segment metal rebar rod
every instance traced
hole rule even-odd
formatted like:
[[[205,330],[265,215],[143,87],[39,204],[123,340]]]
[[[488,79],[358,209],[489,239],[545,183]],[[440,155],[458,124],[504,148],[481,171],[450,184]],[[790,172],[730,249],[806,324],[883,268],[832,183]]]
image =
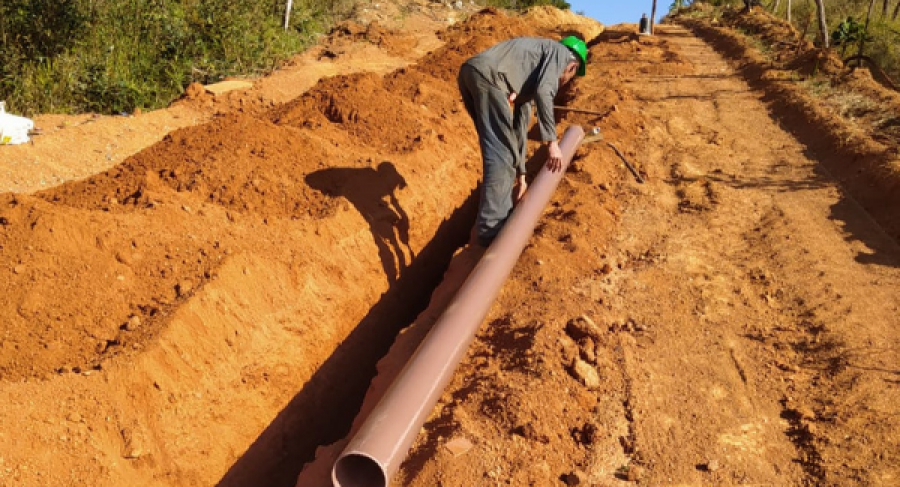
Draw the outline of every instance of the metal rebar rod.
[[[643,184],[644,180],[643,179],[638,172],[625,157],[622,153],[613,143],[607,142],[607,145],[614,150],[614,151],[622,161],[623,161],[627,168],[632,174],[635,178],[637,182]]]
[[[386,487],[399,466],[467,350],[529,239],[539,219],[566,170],[584,136],[582,128],[574,125],[565,132],[560,142],[563,158],[563,168],[555,173],[543,167],[501,231],[404,368],[345,448],[332,469],[332,480],[335,487]]]

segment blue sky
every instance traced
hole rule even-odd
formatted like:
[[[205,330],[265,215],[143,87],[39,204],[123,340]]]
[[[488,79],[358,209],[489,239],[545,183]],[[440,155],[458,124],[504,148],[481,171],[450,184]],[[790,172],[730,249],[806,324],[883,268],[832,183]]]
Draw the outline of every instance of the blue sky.
[[[638,23],[643,13],[650,15],[652,6],[652,0],[567,0],[573,12],[579,12],[596,19],[607,25],[612,25],[625,22],[630,23]],[[671,0],[657,0],[657,20],[666,14],[671,3]]]

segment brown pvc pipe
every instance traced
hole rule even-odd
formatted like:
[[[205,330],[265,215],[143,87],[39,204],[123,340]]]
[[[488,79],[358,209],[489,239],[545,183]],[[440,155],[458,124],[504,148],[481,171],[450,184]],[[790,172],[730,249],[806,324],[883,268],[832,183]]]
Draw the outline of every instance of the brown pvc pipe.
[[[337,460],[332,470],[332,480],[335,487],[386,487],[395,473],[461,360],[531,236],[536,225],[584,136],[582,128],[575,126],[566,130],[560,142],[563,158],[563,169],[554,173],[543,167],[511,216],[424,340]]]

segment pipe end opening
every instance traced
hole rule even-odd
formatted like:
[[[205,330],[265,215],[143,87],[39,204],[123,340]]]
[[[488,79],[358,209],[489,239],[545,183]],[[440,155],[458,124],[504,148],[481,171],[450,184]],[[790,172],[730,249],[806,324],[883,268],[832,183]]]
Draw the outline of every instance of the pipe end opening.
[[[345,455],[338,459],[333,468],[332,473],[332,480],[335,487],[387,487],[387,480],[386,475],[381,465],[371,457],[361,454],[354,453]]]

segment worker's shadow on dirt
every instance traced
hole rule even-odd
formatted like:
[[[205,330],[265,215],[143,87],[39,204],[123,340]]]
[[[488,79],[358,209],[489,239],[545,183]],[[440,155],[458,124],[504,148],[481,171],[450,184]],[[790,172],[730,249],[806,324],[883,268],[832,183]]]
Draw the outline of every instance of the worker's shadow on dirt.
[[[391,162],[382,162],[376,170],[370,167],[356,168],[328,168],[308,174],[305,180],[309,186],[331,197],[342,197],[351,203],[367,222],[378,250],[379,257],[389,282],[394,283],[415,257],[409,243],[410,219],[396,196],[397,191],[406,187],[407,183]]]

